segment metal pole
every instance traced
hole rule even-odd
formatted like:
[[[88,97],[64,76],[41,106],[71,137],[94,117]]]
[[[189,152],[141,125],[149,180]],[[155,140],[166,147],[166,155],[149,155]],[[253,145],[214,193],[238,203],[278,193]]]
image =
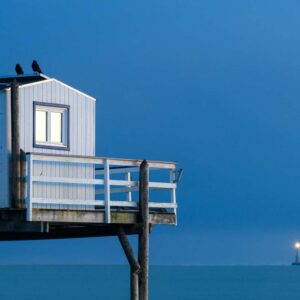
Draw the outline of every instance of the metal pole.
[[[149,168],[148,164],[145,159],[140,166],[139,189],[139,207],[140,221],[142,225],[142,231],[139,235],[138,248],[139,253],[138,254],[139,263],[141,267],[141,271],[139,275],[139,286],[140,300],[148,300],[148,283],[149,261]]]
[[[20,207],[20,197],[21,193],[20,182],[20,135],[19,112],[19,85],[16,79],[14,79],[11,84],[11,143],[12,150],[11,165],[11,184],[12,206],[16,208]]]
[[[138,274],[140,270],[140,266],[136,259],[135,260],[134,252],[126,235],[124,230],[121,226],[118,232],[118,237],[120,242],[122,246],[128,261],[130,265],[130,295],[131,295],[130,299],[133,300],[138,300],[139,298]]]

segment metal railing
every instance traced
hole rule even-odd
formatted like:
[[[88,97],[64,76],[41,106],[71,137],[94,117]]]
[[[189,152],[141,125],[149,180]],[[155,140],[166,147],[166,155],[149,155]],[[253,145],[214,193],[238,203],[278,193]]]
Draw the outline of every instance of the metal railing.
[[[101,210],[105,211],[105,223],[111,223],[111,210],[138,210],[139,176],[139,168],[142,161],[138,160],[95,157],[83,157],[28,153],[26,154],[27,168],[27,195],[26,199],[27,215],[27,220],[32,221],[32,208],[55,209],[90,210]],[[176,164],[173,162],[166,162],[148,161],[149,171],[149,209],[165,211],[176,213],[177,206],[176,199]],[[161,200],[162,195],[158,194],[152,196],[152,192],[158,191],[167,191],[169,200]],[[156,177],[155,181],[151,178]]]

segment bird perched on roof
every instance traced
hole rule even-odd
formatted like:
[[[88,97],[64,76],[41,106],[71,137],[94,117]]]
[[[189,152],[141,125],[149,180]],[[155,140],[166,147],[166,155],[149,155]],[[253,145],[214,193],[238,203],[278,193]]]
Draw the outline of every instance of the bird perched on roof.
[[[19,75],[23,75],[24,73],[24,72],[20,64],[16,64],[15,69],[15,70],[18,76]]]
[[[32,64],[32,68],[34,72],[43,73],[39,65],[36,60],[33,60]]]

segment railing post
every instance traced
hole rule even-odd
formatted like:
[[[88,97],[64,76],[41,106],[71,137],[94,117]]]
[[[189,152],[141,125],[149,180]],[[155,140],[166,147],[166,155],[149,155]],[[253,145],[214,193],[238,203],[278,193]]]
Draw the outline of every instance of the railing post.
[[[176,188],[172,188],[170,191],[171,201],[171,203],[176,204]],[[170,182],[173,183],[177,183],[175,182],[176,178],[176,174],[174,169],[171,169],[170,172]],[[177,226],[177,209],[178,208],[174,207],[174,211],[176,223]]]
[[[32,194],[32,177],[33,167],[32,169],[33,164],[32,159],[32,155],[30,154],[28,155],[27,164],[27,188],[26,209],[27,221],[32,221],[32,200],[31,202]]]
[[[105,221],[106,223],[110,223],[111,222],[110,205],[110,173],[109,160],[106,159],[104,162],[104,183],[105,201]]]
[[[129,189],[127,193],[127,201],[132,202],[132,196],[131,187],[129,184],[128,189]],[[129,183],[131,180],[131,173],[129,172],[127,172],[125,173],[126,179]]]

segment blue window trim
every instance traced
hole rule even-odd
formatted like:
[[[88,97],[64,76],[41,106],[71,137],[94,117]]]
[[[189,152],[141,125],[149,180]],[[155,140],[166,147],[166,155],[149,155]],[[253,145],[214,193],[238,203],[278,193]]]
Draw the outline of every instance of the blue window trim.
[[[36,148],[49,149],[66,151],[70,151],[70,106],[68,105],[52,103],[40,102],[34,101],[33,104],[33,147]],[[63,108],[67,110],[67,142],[65,146],[57,146],[47,145],[43,145],[36,143],[35,133],[36,125],[36,106],[54,107]]]

